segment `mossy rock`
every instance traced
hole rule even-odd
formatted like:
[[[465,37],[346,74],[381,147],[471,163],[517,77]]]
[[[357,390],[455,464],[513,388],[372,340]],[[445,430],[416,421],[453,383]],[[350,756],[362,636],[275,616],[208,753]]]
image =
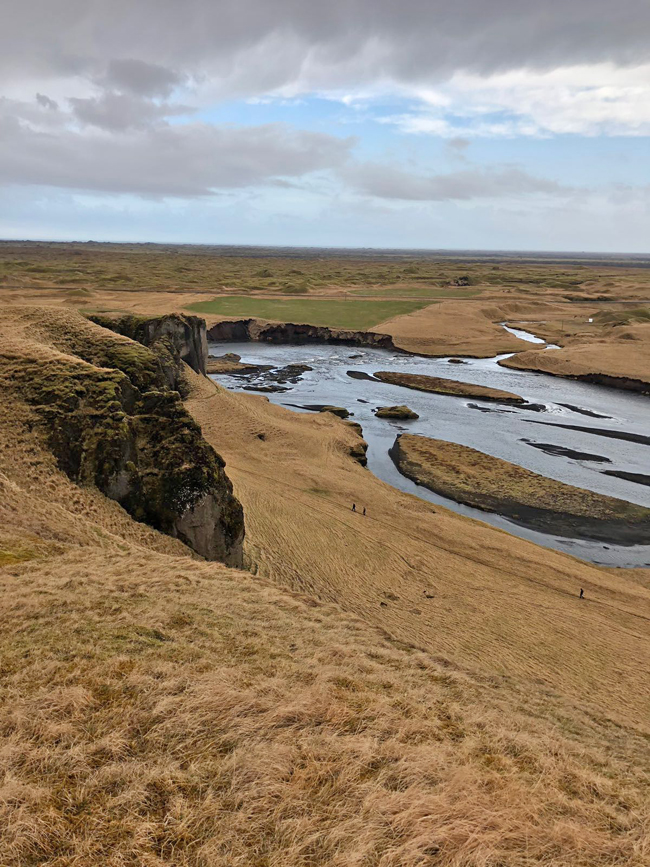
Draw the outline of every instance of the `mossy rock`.
[[[38,357],[14,359],[4,378],[17,398],[28,404],[60,469],[77,484],[94,486],[119,504],[137,520],[178,538],[208,559],[219,559],[233,566],[242,566],[243,512],[224,469],[224,461],[203,438],[199,426],[185,409],[178,391],[170,387],[160,365],[160,345],[156,351],[112,335],[105,336],[87,328],[65,336],[68,355],[58,354],[48,358],[46,364]],[[174,368],[183,366],[171,343],[165,350],[169,352]],[[82,345],[77,358],[70,349]]]
[[[350,414],[348,410],[342,407],[327,405],[320,408],[319,412],[327,412],[337,416],[338,417],[343,419],[347,419]]]
[[[183,371],[183,362],[199,373],[206,374],[207,346],[205,322],[200,317],[176,314],[154,317],[131,314],[116,316],[104,314],[94,314],[87,317],[93,322],[123,336],[140,345],[150,350],[149,362],[145,371],[140,369],[144,357],[136,346],[135,354],[127,348],[114,350],[114,365],[138,381],[140,388],[146,388],[167,386],[186,396],[189,391]],[[115,346],[128,347],[127,343]]]
[[[419,418],[419,415],[405,405],[397,405],[399,406],[379,407],[376,411],[376,416],[379,418],[406,420],[414,420]]]

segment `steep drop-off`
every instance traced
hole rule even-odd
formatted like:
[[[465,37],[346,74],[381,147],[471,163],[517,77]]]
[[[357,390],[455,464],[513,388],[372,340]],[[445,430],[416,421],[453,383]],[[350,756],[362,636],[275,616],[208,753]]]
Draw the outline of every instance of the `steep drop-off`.
[[[390,335],[364,331],[355,331],[303,324],[287,323],[270,323],[255,319],[242,319],[238,320],[224,320],[213,325],[207,330],[207,338],[212,341],[258,341],[297,344],[313,342],[366,346],[396,350]]]
[[[156,318],[149,327],[142,321],[141,325],[149,334],[166,332],[164,352],[158,353],[68,311],[17,308],[11,311],[16,339],[5,343],[0,359],[0,376],[7,393],[30,408],[32,425],[52,453],[59,468],[78,485],[93,485],[108,497],[118,502],[132,517],[184,542],[201,556],[238,566],[242,564],[243,512],[224,469],[224,461],[203,438],[200,427],[185,410],[179,392],[168,385],[170,379],[181,382],[182,363],[173,350],[171,335],[177,323],[167,325]]]
[[[95,314],[87,316],[91,321],[124,336],[149,348],[159,360],[164,379],[168,387],[177,390],[185,397],[187,390],[183,375],[183,361],[197,373],[206,374],[207,349],[206,328],[205,321],[198,317],[175,313],[166,315],[150,317],[133,314],[114,316],[103,314]]]

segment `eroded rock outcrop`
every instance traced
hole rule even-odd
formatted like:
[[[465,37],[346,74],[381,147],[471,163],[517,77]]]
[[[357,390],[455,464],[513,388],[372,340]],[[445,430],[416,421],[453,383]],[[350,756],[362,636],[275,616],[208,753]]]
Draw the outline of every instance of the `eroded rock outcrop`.
[[[224,320],[213,325],[208,329],[207,336],[210,341],[256,341],[297,344],[313,342],[366,346],[397,350],[390,335],[363,331],[355,331],[303,324],[289,323],[270,323],[255,319],[242,319],[240,320]]]
[[[362,466],[367,466],[367,456],[368,444],[363,438],[363,430],[361,425],[357,422],[350,420],[344,420],[344,424],[355,432],[359,439],[350,447],[349,452],[350,456]]]
[[[203,557],[241,567],[244,530],[243,511],[224,469],[224,461],[203,438],[200,428],[185,409],[178,391],[167,385],[167,376],[157,352],[92,324],[76,314],[51,310],[35,321],[43,343],[35,343],[9,359],[5,354],[1,363],[11,365],[10,388],[33,410],[34,420],[61,470],[79,485],[93,485],[119,504],[134,518],[182,541]],[[176,321],[147,332],[162,335],[153,344],[166,343],[165,352],[173,356]],[[76,343],[82,344],[88,361],[70,350]],[[65,333],[65,355],[59,350],[60,333]],[[179,357],[174,357],[174,369],[183,368]],[[24,315],[29,320],[34,311],[28,308]],[[79,325],[72,339],[69,331]]]
[[[199,317],[181,314],[172,314],[152,317],[134,314],[114,316],[106,314],[95,314],[87,316],[91,321],[126,337],[150,349],[158,360],[164,384],[186,396],[187,389],[183,375],[183,362],[196,372],[202,374],[206,374],[207,342],[205,321]]]

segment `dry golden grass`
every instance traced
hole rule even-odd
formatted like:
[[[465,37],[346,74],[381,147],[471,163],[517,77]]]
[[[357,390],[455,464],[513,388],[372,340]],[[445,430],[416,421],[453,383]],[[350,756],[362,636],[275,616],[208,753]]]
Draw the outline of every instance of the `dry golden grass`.
[[[534,867],[646,866],[650,858],[649,577],[593,567],[399,493],[364,470],[348,456],[356,433],[331,414],[297,415],[255,396],[235,395],[188,371],[194,389],[188,407],[222,455],[246,512],[249,574],[198,561],[180,544],[135,521],[94,489],[76,487],[56,468],[26,406],[14,392],[0,407],[0,865],[59,867],[163,867]],[[0,321],[0,356],[5,364],[18,363],[21,352],[45,368],[76,338],[102,339],[71,313],[66,332],[50,327],[47,312]],[[353,500],[369,509],[367,518],[349,511]],[[586,587],[587,601],[577,600],[578,586]]]
[[[2,632],[0,848],[3,865],[192,865],[226,867],[323,865],[392,867],[516,865],[646,865],[648,860],[647,741],[545,694],[518,695],[505,678],[483,678],[440,664],[425,653],[405,647],[338,609],[276,590],[266,581],[210,564],[155,553],[78,549],[43,562],[11,566],[0,572]]]
[[[377,332],[390,334],[396,346],[411,352],[427,355],[460,355],[478,357],[486,357],[501,353],[524,351],[530,345],[506,331],[497,323],[506,318],[502,309],[492,306],[486,307],[485,302],[469,300],[465,301],[446,301],[426,307],[421,310],[386,321],[372,330]]]
[[[547,684],[562,695],[592,704],[594,713],[636,725],[649,734],[650,702],[648,624],[650,617],[650,591],[627,570],[606,570],[544,548],[395,490],[355,463],[347,454],[356,434],[331,414],[301,415],[268,403],[264,397],[232,393],[194,376],[194,395],[187,405],[208,439],[225,458],[229,475],[246,514],[248,557],[256,571],[277,583],[340,605],[399,638],[458,664],[471,666],[487,675],[495,674]],[[367,507],[367,518],[351,511],[351,503]],[[586,590],[588,605],[577,599],[580,586]]]
[[[492,257],[376,252],[372,254],[338,251],[221,248],[160,245],[63,244],[0,242],[0,300],[5,304],[39,304],[93,311],[157,313],[178,312],[216,297],[232,304],[233,296],[243,296],[247,304],[264,304],[264,315],[281,322],[288,305],[305,322],[315,315],[314,298],[339,310],[342,299],[350,299],[351,323],[375,322],[372,300],[400,303],[409,298],[429,304],[420,310],[383,321],[372,330],[391,335],[397,347],[428,355],[464,355],[481,357],[510,352],[525,352],[530,346],[502,329],[499,323],[505,320],[539,334],[564,348],[552,354],[530,351],[507,363],[562,376],[610,375],[650,382],[650,328],[647,324],[647,306],[650,295],[650,270],[640,261],[549,261],[541,257]],[[207,313],[208,325],[225,317]],[[348,320],[332,313],[332,326]]]
[[[502,362],[507,366],[522,369],[530,369],[555,375],[572,377],[607,376],[636,380],[646,385],[646,390],[650,391],[650,324],[634,324],[617,326],[597,325],[590,333],[573,336],[562,349],[549,352],[526,351]]]

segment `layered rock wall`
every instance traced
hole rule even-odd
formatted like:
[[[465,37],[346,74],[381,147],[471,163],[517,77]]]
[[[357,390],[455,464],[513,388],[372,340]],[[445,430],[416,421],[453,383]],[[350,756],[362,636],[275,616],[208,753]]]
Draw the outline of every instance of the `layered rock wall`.
[[[174,314],[152,317],[130,314],[114,316],[103,314],[88,316],[90,320],[149,348],[157,358],[164,384],[178,391],[185,396],[187,388],[183,375],[183,361],[196,372],[205,375],[206,371],[207,351],[206,326],[204,319],[194,316]]]
[[[287,323],[270,323],[255,319],[243,319],[239,320],[224,320],[213,325],[208,329],[207,336],[210,341],[256,341],[295,344],[314,342],[376,347],[397,350],[390,335],[371,332],[355,331],[303,324]]]

